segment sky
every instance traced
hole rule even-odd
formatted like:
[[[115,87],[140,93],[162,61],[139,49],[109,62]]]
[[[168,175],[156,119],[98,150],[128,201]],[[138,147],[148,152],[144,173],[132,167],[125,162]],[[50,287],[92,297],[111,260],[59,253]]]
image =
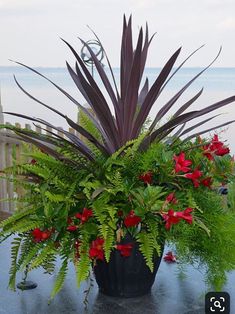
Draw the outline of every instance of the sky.
[[[181,55],[182,60],[191,52],[203,44],[206,45],[185,65],[189,67],[193,66],[202,67],[209,63],[217,53],[221,44],[223,48],[221,54],[214,66],[219,67],[235,67],[235,42],[234,38],[235,30],[235,0],[230,0],[0,0],[0,36],[1,40],[0,57],[0,66],[11,66],[9,59],[17,60],[31,66],[50,67],[65,67],[65,60],[74,61],[73,57],[68,49],[60,39],[60,37],[64,38],[80,51],[81,45],[77,37],[81,37],[86,41],[94,38],[87,26],[88,25],[99,35],[105,47],[113,66],[118,66],[123,14],[132,15],[134,33],[148,21],[150,33],[157,32],[150,51],[147,66],[152,67],[161,67],[174,52],[181,46],[183,47]]]

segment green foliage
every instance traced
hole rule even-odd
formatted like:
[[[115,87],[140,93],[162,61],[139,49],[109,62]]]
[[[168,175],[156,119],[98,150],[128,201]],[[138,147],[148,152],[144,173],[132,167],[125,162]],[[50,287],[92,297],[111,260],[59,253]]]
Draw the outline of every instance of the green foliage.
[[[19,200],[23,206],[11,217],[0,223],[0,241],[4,241],[9,236],[16,234],[12,247],[12,262],[10,272],[9,286],[14,289],[16,272],[26,269],[30,270],[41,267],[49,274],[54,272],[57,258],[62,262],[51,296],[52,299],[62,288],[68,269],[69,262],[75,265],[77,286],[89,276],[91,268],[99,257],[109,261],[112,252],[128,232],[136,240],[148,267],[153,271],[153,258],[161,255],[165,241],[176,247],[178,260],[182,269],[184,263],[190,263],[196,267],[200,264],[207,268],[206,280],[220,290],[226,278],[226,272],[235,268],[235,237],[234,184],[232,170],[232,161],[230,156],[217,156],[213,162],[206,158],[201,147],[195,149],[195,143],[187,143],[174,149],[163,142],[153,143],[147,151],[140,153],[138,149],[142,139],[133,140],[109,157],[97,157],[97,164],[90,164],[80,156],[76,158],[76,165],[59,160],[40,151],[23,152],[28,159],[33,158],[36,162],[17,165],[7,171],[13,173],[18,184],[24,184],[25,195]],[[176,173],[174,156],[180,154],[181,150],[185,152],[185,159],[192,161],[191,172],[198,167],[202,172],[198,188],[182,172]],[[182,213],[188,208],[192,208],[192,225],[183,219],[170,226],[169,231],[166,227],[166,219],[169,210]],[[229,184],[228,206],[217,192],[218,187],[226,179]],[[74,158],[74,150],[65,146],[60,152],[70,159]],[[128,226],[126,221],[131,214],[141,222]],[[208,177],[213,177],[213,185],[208,187],[202,184],[201,180]],[[175,202],[166,199],[170,194],[175,196]],[[101,255],[91,254],[92,248],[102,253]],[[143,181],[146,174],[150,181]]]
[[[80,257],[79,261],[75,264],[76,268],[76,276],[77,286],[79,287],[82,281],[88,278],[89,272],[91,266],[88,251],[89,251],[89,247],[87,242],[85,241],[84,240],[80,247],[79,251],[80,253]]]
[[[16,238],[15,237],[11,244],[11,267],[9,271],[9,276],[10,274],[9,281],[9,288],[15,290],[15,288],[16,274],[18,269],[17,266],[18,253],[19,253],[21,242],[22,239],[19,237]]]
[[[156,241],[156,240],[152,234],[148,232],[142,231],[136,236],[137,240],[139,243],[139,249],[140,251],[143,255],[145,259],[147,265],[153,273],[153,266],[154,268],[153,261],[154,252],[157,246],[158,251],[159,251],[159,247]]]
[[[39,253],[35,255],[35,258],[32,257],[30,260],[30,268],[29,270],[40,267],[42,265],[48,269],[50,266],[50,273],[53,268],[52,264],[49,265],[47,262],[49,256],[50,258],[50,262],[54,260],[55,249],[54,248],[54,243],[52,243],[45,246],[43,247]]]
[[[51,293],[51,299],[53,299],[58,292],[62,289],[66,276],[66,275],[68,271],[68,258],[67,258],[63,260],[62,265],[59,271],[55,281],[53,289]]]
[[[20,165],[15,164],[6,170],[3,177],[24,190],[24,195],[16,200],[20,208],[12,217],[0,224],[0,243],[10,236],[14,235],[11,254],[10,287],[14,288],[16,273],[28,266],[30,270],[41,266],[49,273],[55,269],[55,261],[58,257],[62,263],[51,295],[52,299],[62,288],[70,262],[75,265],[78,285],[89,276],[90,268],[95,264],[97,259],[109,259],[112,250],[118,249],[117,245],[128,232],[138,241],[140,251],[143,255],[149,268],[153,271],[153,257],[160,254],[165,240],[176,247],[177,255],[181,262],[202,263],[208,268],[207,276],[208,282],[220,289],[226,278],[226,272],[235,268],[235,259],[234,162],[228,153],[228,149],[217,138],[192,140],[197,134],[192,135],[181,141],[182,136],[192,131],[193,127],[184,129],[186,122],[229,104],[235,100],[235,95],[208,107],[195,111],[184,112],[201,94],[202,90],[180,107],[166,123],[161,122],[176,101],[198,76],[202,74],[208,67],[199,72],[191,81],[157,112],[155,119],[149,123],[148,116],[162,89],[181,67],[185,61],[170,75],[181,49],[177,50],[166,63],[159,76],[149,89],[148,79],[140,89],[146,61],[148,48],[152,38],[148,36],[148,25],[144,36],[141,28],[137,45],[133,47],[131,17],[128,22],[124,17],[121,51],[121,68],[120,91],[115,81],[111,83],[91,49],[87,46],[100,78],[104,84],[105,93],[100,89],[71,45],[66,43],[77,59],[76,72],[67,64],[69,73],[80,91],[88,101],[92,111],[79,104],[73,97],[36,70],[26,67],[47,80],[80,108],[78,125],[66,115],[39,101],[42,105],[64,118],[74,132],[70,133],[39,119],[12,113],[11,114],[50,126],[53,131],[45,134],[9,125],[0,125],[0,129],[5,128],[13,132],[29,145],[24,147]],[[221,184],[229,184],[228,205],[226,199],[221,200],[217,192]],[[212,117],[194,125],[197,127],[209,121]],[[16,79],[17,86],[25,91]],[[111,101],[113,113],[108,105]],[[223,125],[235,122],[231,120]],[[106,100],[106,92],[110,98]]]

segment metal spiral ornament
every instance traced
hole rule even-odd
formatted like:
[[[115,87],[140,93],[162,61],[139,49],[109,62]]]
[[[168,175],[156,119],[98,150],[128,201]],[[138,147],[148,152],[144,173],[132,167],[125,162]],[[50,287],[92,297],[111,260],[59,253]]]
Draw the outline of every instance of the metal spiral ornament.
[[[87,46],[88,45],[92,50],[96,56],[99,62],[102,64],[102,61],[104,57],[104,51],[100,43],[96,40],[88,40],[83,46],[81,50],[81,57],[84,62],[85,63],[89,66],[91,66],[92,77],[94,74],[94,62],[88,49]]]

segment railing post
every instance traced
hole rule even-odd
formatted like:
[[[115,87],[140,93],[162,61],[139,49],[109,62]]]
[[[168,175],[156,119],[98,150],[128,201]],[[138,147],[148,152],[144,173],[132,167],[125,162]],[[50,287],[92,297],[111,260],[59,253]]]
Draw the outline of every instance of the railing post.
[[[13,179],[13,175],[7,175],[9,180],[8,179],[6,183],[7,191],[7,198],[9,199],[8,204],[8,208],[10,213],[14,212],[15,208],[14,191],[14,186],[13,181],[9,181],[12,179]],[[6,142],[5,146],[6,150],[6,155],[5,153],[6,159],[6,167],[12,167],[13,165],[13,144],[9,141],[10,142]],[[10,130],[5,131],[10,135],[13,132]],[[10,125],[11,124],[7,122],[4,124],[6,124]]]
[[[6,166],[6,149],[5,140],[3,136],[1,135],[2,131],[0,128],[0,171],[4,170]],[[7,198],[7,183],[5,179],[1,179],[0,182],[0,199],[4,199]],[[0,211],[8,211],[8,202],[4,201],[5,202],[0,202]],[[4,120],[2,107],[1,102],[1,94],[0,97],[0,124],[4,124]],[[1,172],[0,174],[1,176]]]

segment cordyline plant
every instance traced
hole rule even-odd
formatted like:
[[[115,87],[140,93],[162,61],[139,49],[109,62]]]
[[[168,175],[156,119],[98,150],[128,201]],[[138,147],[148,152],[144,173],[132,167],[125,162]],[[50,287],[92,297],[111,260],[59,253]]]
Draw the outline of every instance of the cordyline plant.
[[[67,122],[79,135],[73,134],[59,128],[44,120],[17,113],[6,113],[30,120],[51,128],[50,135],[42,134],[8,125],[1,126],[13,130],[20,139],[37,147],[35,151],[27,154],[33,159],[29,162],[5,170],[6,175],[11,174],[21,175],[9,178],[24,187],[26,195],[16,201],[22,204],[13,216],[1,223],[0,241],[16,233],[12,247],[12,265],[10,271],[10,287],[14,289],[16,272],[26,267],[30,270],[40,266],[50,273],[54,270],[56,255],[61,256],[62,264],[52,293],[53,297],[62,287],[70,260],[75,264],[78,284],[89,276],[90,266],[95,266],[97,261],[109,260],[111,255],[117,250],[126,259],[131,253],[134,243],[122,243],[128,232],[136,240],[149,268],[153,271],[154,257],[160,256],[164,241],[172,244],[177,250],[177,260],[198,265],[205,264],[208,269],[207,278],[217,289],[221,288],[226,278],[226,272],[235,268],[235,223],[234,208],[227,207],[217,192],[219,185],[233,182],[233,160],[229,154],[229,148],[220,141],[217,133],[210,139],[201,139],[198,132],[184,136],[217,116],[211,116],[186,129],[186,123],[231,103],[235,100],[234,95],[200,110],[185,112],[201,95],[202,90],[185,103],[163,125],[162,120],[184,92],[214,61],[194,77],[160,109],[151,123],[146,128],[146,122],[152,107],[170,80],[184,64],[198,49],[182,62],[178,67],[173,68],[181,50],[179,48],[170,58],[150,88],[147,80],[141,85],[149,46],[153,37],[149,38],[147,24],[145,33],[140,29],[136,47],[133,49],[131,18],[127,22],[124,16],[121,50],[120,79],[120,89],[116,84],[110,63],[105,53],[113,81],[110,81],[94,53],[85,43],[109,97],[107,100],[84,63],[71,45],[64,40],[76,58],[75,70],[67,63],[68,70],[77,87],[92,109],[93,113],[77,101],[62,88],[37,71],[21,63],[17,63],[31,70],[47,80],[79,107],[80,123],[76,123],[62,113],[36,98],[26,91],[15,78],[16,83],[23,92],[35,101],[64,118]],[[175,261],[174,253],[170,252],[165,256],[165,261]],[[205,129],[201,134],[234,122],[233,120],[213,128]],[[114,110],[114,115],[109,106],[110,101]],[[58,129],[65,137],[57,134]]]

